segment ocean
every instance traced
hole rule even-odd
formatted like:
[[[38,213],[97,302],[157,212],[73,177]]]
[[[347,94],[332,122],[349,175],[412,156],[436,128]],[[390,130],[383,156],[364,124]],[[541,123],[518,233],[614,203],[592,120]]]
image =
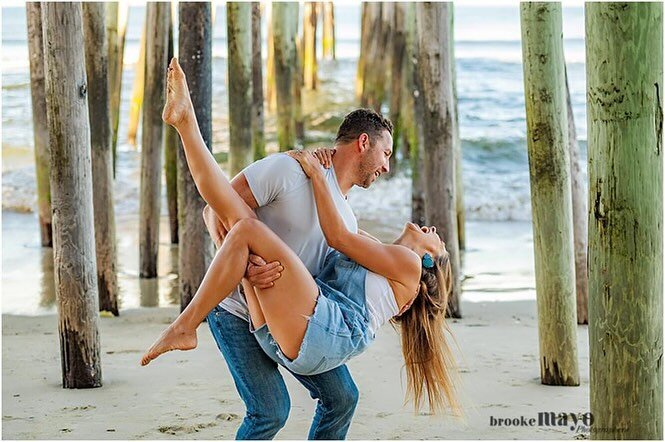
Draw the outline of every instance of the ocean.
[[[522,227],[518,236],[528,242],[531,216],[519,12],[519,5],[455,6],[455,45],[460,131],[463,154],[463,178],[466,216],[476,228],[485,228],[508,220]],[[3,267],[12,266],[8,254],[24,247],[38,247],[33,143],[25,7],[2,7],[2,155]],[[303,94],[303,111],[306,116],[307,145],[331,145],[337,126],[345,114],[357,106],[354,95],[356,69],[360,46],[360,4],[344,3],[336,6],[337,61],[319,61],[320,90]],[[130,10],[125,51],[118,153],[118,173],[114,188],[116,213],[119,221],[133,219],[138,212],[139,202],[140,151],[127,143],[127,116],[145,11],[144,6],[132,6]],[[410,181],[407,173],[398,173],[394,178],[377,182],[369,189],[354,189],[348,198],[360,221],[387,233],[397,231],[410,215]],[[582,169],[586,173],[586,134],[584,48],[584,11],[582,7],[563,7],[564,51],[578,139],[580,144]],[[228,150],[228,97],[226,91],[226,37],[225,6],[217,5],[213,35],[213,152]],[[36,302],[10,301],[3,295],[3,312],[34,313]],[[268,149],[276,149],[275,116],[268,112],[266,118]],[[27,216],[34,221],[33,232],[12,237],[9,226],[20,227]],[[520,275],[531,272],[528,252],[524,257]],[[26,270],[26,266],[18,266],[14,274],[18,279]],[[533,278],[527,274],[529,294],[533,295]],[[157,304],[168,303],[168,297],[162,293]],[[3,274],[3,290],[12,275]],[[135,279],[134,270],[126,269],[128,277]],[[133,298],[127,305],[140,305],[139,300]],[[166,203],[163,199],[162,214],[167,215]],[[164,275],[173,274],[167,264]],[[501,284],[489,280],[487,286]]]

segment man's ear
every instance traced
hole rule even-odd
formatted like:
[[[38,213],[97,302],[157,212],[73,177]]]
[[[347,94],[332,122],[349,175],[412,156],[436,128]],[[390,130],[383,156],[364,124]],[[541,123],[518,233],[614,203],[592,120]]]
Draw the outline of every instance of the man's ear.
[[[358,146],[359,152],[363,152],[369,148],[369,137],[367,133],[361,133],[358,138]]]

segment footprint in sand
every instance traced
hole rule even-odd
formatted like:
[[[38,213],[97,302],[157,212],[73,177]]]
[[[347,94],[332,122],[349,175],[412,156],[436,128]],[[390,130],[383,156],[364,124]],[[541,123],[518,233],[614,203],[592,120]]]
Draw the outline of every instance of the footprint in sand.
[[[216,416],[217,421],[218,420],[231,421],[238,419],[239,417],[237,414],[233,413],[221,413]]]
[[[140,353],[141,351],[142,350],[133,349],[129,349],[127,350],[109,351],[106,352],[106,354],[121,354],[136,353]]]
[[[160,433],[172,435],[192,434],[204,429],[217,426],[219,422],[211,422],[201,423],[190,425],[176,425],[162,426],[157,429]],[[232,421],[239,418],[238,414],[230,413],[222,413],[216,416],[216,421]]]
[[[86,406],[66,407],[62,408],[62,411],[84,411],[96,409],[96,406],[92,405],[84,405]]]
[[[184,434],[191,434],[196,433],[203,429],[211,427],[217,425],[214,422],[202,423],[191,425],[180,425],[164,426],[157,428],[160,433],[173,435]]]

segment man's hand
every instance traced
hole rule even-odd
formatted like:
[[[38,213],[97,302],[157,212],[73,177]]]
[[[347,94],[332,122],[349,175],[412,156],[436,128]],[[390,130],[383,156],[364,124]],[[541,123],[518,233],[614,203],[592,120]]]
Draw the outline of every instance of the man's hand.
[[[280,278],[283,267],[278,260],[267,264],[264,259],[257,255],[250,254],[246,271],[245,276],[252,286],[261,289],[266,289],[271,287],[274,285],[274,281]]]

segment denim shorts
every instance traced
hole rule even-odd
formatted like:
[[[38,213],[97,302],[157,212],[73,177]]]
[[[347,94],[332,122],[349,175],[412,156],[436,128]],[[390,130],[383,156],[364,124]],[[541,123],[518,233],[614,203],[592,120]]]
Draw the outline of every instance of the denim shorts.
[[[365,278],[368,270],[336,251],[332,251],[326,258],[322,271],[315,280],[319,289],[319,293],[313,314],[308,317],[308,325],[297,357],[293,360],[284,355],[270,333],[266,324],[255,330],[251,330],[262,348],[272,359],[295,373],[303,375],[315,375],[334,369],[365,350],[374,337],[369,328],[369,318],[365,300]]]

